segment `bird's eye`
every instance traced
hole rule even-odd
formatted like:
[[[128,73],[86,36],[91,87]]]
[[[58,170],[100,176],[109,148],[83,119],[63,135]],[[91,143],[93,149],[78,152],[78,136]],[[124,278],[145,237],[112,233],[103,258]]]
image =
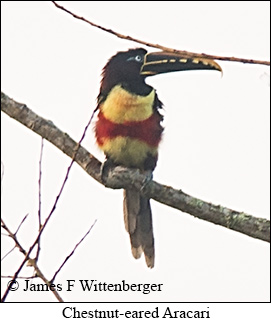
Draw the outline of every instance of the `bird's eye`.
[[[136,55],[134,59],[136,60],[134,61],[141,62],[142,62],[142,56],[138,55],[137,56]]]
[[[139,55],[135,56],[134,56],[127,59],[127,61],[130,61],[143,62],[143,56]]]

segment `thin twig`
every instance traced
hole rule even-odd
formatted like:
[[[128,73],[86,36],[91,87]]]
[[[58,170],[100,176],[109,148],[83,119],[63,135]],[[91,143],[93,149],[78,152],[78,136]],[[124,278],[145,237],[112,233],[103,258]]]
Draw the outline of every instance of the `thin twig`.
[[[51,278],[51,283],[53,283],[57,275],[63,267],[65,264],[74,253],[77,248],[83,241],[90,232],[95,224],[96,224],[97,220],[98,219],[96,219],[93,224],[92,224],[90,228],[77,244],[75,246],[71,253],[69,254],[59,268],[55,273],[52,279]]]
[[[16,230],[14,234],[15,236],[17,234],[21,226],[24,222],[28,216],[30,214],[27,213],[24,217],[19,225]]]
[[[1,261],[9,254],[14,250],[14,248],[18,247],[19,250],[24,254],[25,254],[25,251],[20,244],[17,239],[16,235],[18,232],[21,226],[26,219],[29,214],[26,214],[18,226],[15,232],[16,233],[12,233],[8,228],[5,223],[3,219],[1,219],[1,227],[8,232],[7,236],[11,237],[14,241],[15,242],[15,246],[5,255],[3,257],[1,260]]]
[[[21,254],[22,252],[25,256],[26,252],[24,248],[23,248],[17,239],[16,235],[11,232],[5,223],[3,219],[1,219],[1,227],[8,232],[8,236],[12,238],[14,240],[16,247],[20,250]]]
[[[59,294],[53,287],[52,289],[52,285],[50,281],[46,279],[46,278],[43,274],[39,268],[35,259],[29,259],[28,264],[29,266],[33,266],[38,277],[40,277],[46,284],[57,299],[60,302],[64,302],[64,301]]]
[[[243,63],[255,64],[270,65],[269,61],[258,60],[252,59],[239,58],[235,57],[223,56],[211,55],[203,53],[196,53],[182,50],[178,50],[160,45],[148,42],[126,35],[124,35],[113,30],[94,23],[88,20],[81,16],[75,14],[69,10],[58,4],[54,1],[52,1],[55,6],[71,15],[75,18],[83,21],[89,24],[94,27],[98,28],[119,38],[135,42],[150,47],[160,49],[164,51],[176,53],[183,55],[183,57],[189,58],[193,57],[194,58],[201,58],[217,60],[228,61]]]
[[[1,197],[2,195],[2,184],[4,176],[4,164],[1,160]]]
[[[24,222],[28,216],[30,214],[26,214],[18,226],[15,232],[16,233],[12,233],[8,228],[4,222],[2,218],[1,221],[1,227],[8,232],[7,236],[11,237],[14,241],[15,242],[15,246],[8,252],[7,253],[7,254],[2,257],[1,262],[5,258],[17,247],[18,247],[20,251],[24,254],[25,254],[25,251],[20,244],[17,239],[16,235],[18,232],[21,226]]]
[[[29,258],[29,254],[28,252],[25,256],[25,257],[23,261],[15,273],[12,277],[12,281],[16,280],[19,274],[25,263]],[[4,302],[9,293],[10,290],[8,286],[7,289],[5,291],[4,295],[2,297],[1,302]]]
[[[16,247],[16,245],[2,257],[1,260],[2,262]]]
[[[39,163],[39,171],[38,188],[38,212],[39,230],[40,230],[42,225],[41,216],[41,188],[42,170],[42,161],[43,153],[44,141],[42,137],[41,139],[41,147]],[[40,246],[40,240],[39,238],[37,246],[36,261],[37,261],[39,256],[41,247]]]
[[[39,231],[41,227],[41,195],[41,186],[42,170],[42,162],[43,152],[44,144],[44,140],[45,139],[41,138],[41,147],[39,163],[39,178],[38,182],[39,194],[39,206],[38,211],[39,227]]]
[[[39,276],[35,275],[31,276],[28,277],[26,276],[27,277],[19,276],[16,278],[18,279],[30,279],[41,278]],[[1,278],[13,278],[13,276],[9,275],[1,275]]]

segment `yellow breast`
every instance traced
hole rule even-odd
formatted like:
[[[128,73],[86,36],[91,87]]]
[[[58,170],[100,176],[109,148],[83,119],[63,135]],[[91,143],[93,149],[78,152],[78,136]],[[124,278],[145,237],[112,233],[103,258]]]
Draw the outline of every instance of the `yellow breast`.
[[[115,163],[130,167],[144,168],[144,162],[149,155],[156,156],[157,154],[157,147],[151,147],[147,144],[139,140],[126,137],[118,137],[109,139],[106,139],[101,148],[102,148],[106,155],[110,156]]]
[[[142,96],[130,93],[124,89],[120,85],[116,85],[110,92],[104,102],[100,104],[100,108],[106,118],[111,121],[117,123],[123,123],[131,121],[142,121],[148,118],[152,115],[153,109],[153,104],[155,95],[155,91],[153,89],[148,96]]]

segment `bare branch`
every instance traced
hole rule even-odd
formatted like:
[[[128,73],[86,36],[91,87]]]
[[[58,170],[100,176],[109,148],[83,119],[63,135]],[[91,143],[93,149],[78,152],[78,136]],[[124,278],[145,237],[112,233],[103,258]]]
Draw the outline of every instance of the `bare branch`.
[[[57,275],[63,267],[65,264],[74,253],[77,248],[83,241],[90,232],[95,224],[96,224],[97,220],[95,220],[93,224],[92,224],[90,228],[77,244],[75,246],[71,253],[69,254],[59,268],[55,273],[52,279],[51,278],[51,282],[52,284],[55,279]]]
[[[39,229],[40,231],[42,221],[41,220],[41,187],[42,169],[42,161],[43,153],[44,141],[42,137],[41,139],[41,147],[39,163],[39,175],[38,186],[39,190],[38,191],[39,201],[38,206],[39,204],[38,213],[39,225]]]
[[[1,260],[2,262],[16,247],[16,245],[2,257]],[[8,234],[7,236],[9,236]]]
[[[187,51],[182,50],[178,50],[160,45],[148,42],[126,35],[124,35],[113,30],[94,23],[82,17],[75,14],[69,10],[58,4],[54,1],[52,1],[55,6],[71,15],[75,18],[84,21],[92,26],[102,30],[115,36],[119,38],[135,42],[146,46],[155,48],[160,49],[164,51],[176,53],[183,55],[183,57],[188,58],[201,58],[217,60],[237,62],[241,63],[258,64],[266,65],[270,66],[270,62],[268,61],[240,58],[235,57],[223,56],[211,55],[203,53],[195,53]]]
[[[142,194],[159,202],[175,208],[199,218],[245,234],[252,237],[265,241],[270,242],[270,220],[259,218],[242,212],[238,212],[224,207],[211,204],[191,196],[179,190],[151,181],[146,185],[147,178],[136,170],[128,169],[117,167],[114,171],[109,173],[109,177],[106,183],[108,187],[115,188],[133,188],[141,190]],[[51,122],[40,117],[24,105],[11,99],[6,95],[1,93],[1,107],[3,111],[49,141],[57,147],[63,152],[75,160],[87,173],[100,183],[103,184],[100,173],[101,163],[84,148],[81,145],[78,149],[78,144],[65,133],[60,130]],[[74,151],[79,150],[74,157]]]
[[[24,253],[24,249],[21,246],[17,240],[16,235],[18,232],[21,226],[28,216],[30,214],[26,214],[20,223],[15,232],[16,233],[12,233],[7,227],[2,219],[1,220],[1,227],[4,229],[8,232],[7,236],[11,237],[14,241],[15,242],[15,246],[1,258],[1,261],[3,261],[17,246],[21,252]]]
[[[6,225],[3,219],[1,219],[1,226],[7,231],[9,236],[14,240],[16,246],[25,256],[24,260],[23,261],[18,269],[12,277],[12,280],[16,280],[17,277],[26,261],[30,258],[29,257],[30,252],[27,253],[24,249],[20,244],[17,239],[16,235],[12,233]],[[3,302],[4,302],[9,292],[9,288],[7,288],[1,300]]]
[[[4,175],[4,164],[1,160],[1,197],[2,195],[2,186]]]
[[[16,235],[12,233],[6,225],[3,219],[1,219],[1,227],[5,230],[7,231],[9,237],[10,237],[14,240],[15,244],[15,246],[20,250],[21,254],[22,252],[25,256],[26,252],[24,248],[23,248],[17,239]]]
[[[42,170],[42,161],[43,153],[44,141],[42,137],[41,139],[41,147],[39,163],[39,171],[38,188],[38,214],[39,230],[40,230],[42,225],[41,212],[41,188]],[[41,249],[40,244],[40,240],[39,238],[37,245],[37,251],[35,259],[38,261],[38,259],[40,252]]]
[[[15,232],[14,234],[15,236],[18,232],[21,226],[24,222],[28,216],[30,214],[26,214],[24,218],[22,220]]]
[[[39,268],[35,259],[29,259],[28,264],[28,266],[33,266],[35,270],[36,275],[42,279],[46,284],[52,292],[59,302],[64,302],[64,301],[56,290],[51,288],[51,281],[47,280],[45,276],[43,274]]]
[[[15,244],[24,255],[25,257],[23,261],[13,276],[11,276],[12,280],[16,280],[19,276],[18,276],[23,267],[28,260],[28,266],[33,266],[35,270],[35,275],[39,277],[46,283],[49,288],[50,286],[50,281],[48,281],[39,268],[35,259],[30,259],[30,254],[37,242],[39,237],[40,233],[39,234],[33,245],[29,248],[28,252],[26,252],[17,239],[16,235],[13,233],[11,231],[6,225],[3,219],[1,219],[1,224],[3,228],[7,231],[9,236],[14,240]],[[50,289],[58,300],[63,303],[63,300],[57,292],[57,291]],[[9,293],[9,288],[7,288],[3,296],[2,297],[1,302],[4,302]]]
[[[19,276],[16,278],[18,279],[31,279],[40,278],[36,275],[32,275],[34,276],[27,276],[29,277],[25,276],[27,277]],[[13,278],[13,276],[9,275],[1,275],[1,278]]]

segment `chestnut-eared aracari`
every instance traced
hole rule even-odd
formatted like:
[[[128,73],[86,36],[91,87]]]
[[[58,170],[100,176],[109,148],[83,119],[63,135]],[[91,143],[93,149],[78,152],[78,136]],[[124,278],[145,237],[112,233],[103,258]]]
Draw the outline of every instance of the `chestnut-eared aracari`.
[[[136,168],[150,176],[156,165],[158,154],[158,146],[161,140],[163,129],[161,123],[163,118],[160,112],[162,105],[155,90],[145,82],[146,77],[174,71],[195,70],[221,70],[220,66],[211,59],[187,58],[178,54],[166,52],[160,52],[148,53],[144,48],[137,48],[122,52],[119,52],[108,61],[103,70],[100,91],[97,101],[98,118],[95,127],[95,131],[97,143],[104,153],[107,159],[105,165],[119,165],[130,168]],[[155,259],[153,230],[152,225],[152,216],[149,199],[141,195],[139,191],[127,188],[124,192],[123,208],[124,212],[125,227],[130,236],[131,247],[133,256],[137,259],[144,253],[147,266],[153,268]]]

